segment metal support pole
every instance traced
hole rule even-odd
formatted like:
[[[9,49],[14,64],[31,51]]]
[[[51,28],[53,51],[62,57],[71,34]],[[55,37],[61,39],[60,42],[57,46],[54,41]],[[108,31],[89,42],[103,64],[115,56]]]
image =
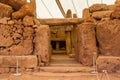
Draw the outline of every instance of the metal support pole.
[[[93,54],[93,66],[94,70],[90,73],[98,73],[97,68],[96,62],[97,54],[95,51]]]
[[[21,74],[21,72],[20,74],[18,70],[19,68],[19,64],[17,56],[15,56],[16,58],[16,73],[13,75],[18,76],[22,75]]]

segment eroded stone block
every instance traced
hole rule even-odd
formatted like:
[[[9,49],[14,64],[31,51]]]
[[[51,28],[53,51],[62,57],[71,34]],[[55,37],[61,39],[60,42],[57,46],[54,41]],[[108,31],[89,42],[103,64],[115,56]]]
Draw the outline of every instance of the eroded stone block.
[[[104,70],[107,70],[109,72],[120,72],[120,57],[106,56],[99,56],[96,62],[98,69],[98,71],[102,72],[100,71]]]

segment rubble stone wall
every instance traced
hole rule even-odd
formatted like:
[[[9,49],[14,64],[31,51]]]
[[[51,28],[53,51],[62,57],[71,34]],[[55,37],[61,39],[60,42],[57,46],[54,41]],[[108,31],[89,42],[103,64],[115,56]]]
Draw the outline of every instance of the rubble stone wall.
[[[18,59],[20,71],[21,70],[23,71],[29,69],[33,69],[37,67],[40,63],[44,63],[45,64],[49,63],[50,45],[50,30],[48,25],[44,26],[45,25],[40,25],[40,21],[35,18],[29,16],[25,16],[23,19],[15,20],[17,19],[12,19],[4,17],[5,18],[0,18],[0,73],[13,72],[15,72],[16,64],[16,60]],[[40,58],[39,56],[40,54]]]

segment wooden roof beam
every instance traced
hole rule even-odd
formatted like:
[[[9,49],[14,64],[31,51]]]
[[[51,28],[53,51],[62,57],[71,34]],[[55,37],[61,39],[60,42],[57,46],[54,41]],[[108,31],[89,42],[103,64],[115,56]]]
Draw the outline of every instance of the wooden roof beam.
[[[65,19],[66,15],[65,12],[59,0],[56,0],[56,2],[61,12]]]

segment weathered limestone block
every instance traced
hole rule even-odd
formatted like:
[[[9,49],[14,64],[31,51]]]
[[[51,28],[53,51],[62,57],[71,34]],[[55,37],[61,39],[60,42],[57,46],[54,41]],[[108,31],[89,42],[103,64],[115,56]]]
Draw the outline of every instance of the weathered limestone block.
[[[77,14],[75,12],[73,15],[73,18],[78,18]]]
[[[20,34],[16,33],[14,33],[12,37],[13,41],[14,39],[14,44],[19,44],[23,38],[24,37]],[[16,31],[17,31],[17,30],[16,29]]]
[[[0,3],[0,17],[3,17],[1,18],[6,17],[10,17],[11,16],[13,11],[12,7],[4,4]]]
[[[10,55],[10,50],[7,48],[8,49],[4,48],[0,48],[0,55]]]
[[[66,18],[72,18],[72,11],[69,9],[68,9],[66,14]]]
[[[78,30],[77,35],[77,40],[78,38],[77,42],[77,46],[78,50],[77,54],[79,57],[78,56],[78,61],[82,63],[84,65],[92,65],[93,55],[95,53],[97,53],[96,41],[95,34],[95,25],[92,23],[85,23],[78,25],[77,30],[78,28],[77,32]]]
[[[9,68],[0,68],[0,74],[3,73],[8,73],[9,72]]]
[[[16,10],[19,10],[23,5],[27,3],[27,0],[0,0],[1,3],[7,4],[11,6]]]
[[[48,25],[41,25],[37,27],[37,29],[35,30],[35,53],[36,55],[40,56],[42,62],[47,63],[49,62],[49,55],[50,55],[50,30]],[[40,61],[39,62],[40,62]],[[40,63],[39,63],[40,64]]]
[[[120,5],[116,5],[115,9],[114,10],[111,15],[111,18],[114,19],[120,19]]]
[[[33,39],[34,29],[31,27],[25,27],[24,29],[23,36],[25,40],[32,40]]]
[[[30,55],[31,54],[31,50],[29,50],[29,47],[25,48],[24,46],[20,45],[16,45],[14,46],[13,46],[9,48],[10,52],[10,55]],[[30,45],[30,47],[31,47],[31,46]]]
[[[18,59],[20,69],[21,68],[32,68],[37,67],[37,56],[33,55],[29,56],[0,56],[0,67],[3,68],[16,67],[16,59]]]
[[[8,23],[8,25],[14,25],[15,21],[14,23],[14,20],[9,20]]]
[[[34,24],[33,19],[34,21],[33,17],[27,16],[26,16],[23,18],[23,22],[24,26],[33,26]]]
[[[56,34],[57,36],[57,38],[65,38],[65,32],[61,30],[58,30]]]
[[[8,24],[8,22],[10,19],[11,18],[3,17],[5,18],[0,18],[0,24]]]
[[[12,45],[13,43],[13,41],[11,37],[8,37],[6,38],[0,35],[0,47],[8,47]]]
[[[13,43],[12,37],[10,35],[11,31],[12,33],[11,27],[7,25],[2,25],[1,23],[0,28],[0,47],[8,47],[12,45]]]
[[[33,14],[34,10],[33,5],[29,3],[26,4],[20,8],[20,10],[13,13],[12,14],[12,18],[19,19],[23,18],[27,15],[32,16],[34,16],[34,12]]]
[[[114,10],[115,9],[115,5],[108,5],[108,9],[110,10]]]
[[[57,36],[57,31],[52,31],[52,29],[50,35],[51,33],[50,37],[51,35],[51,38],[56,38]]]
[[[79,60],[79,56],[78,43],[78,30],[79,32],[78,27],[79,29],[78,25],[74,28],[75,30],[74,36],[75,34],[74,43],[74,47],[75,45],[74,50],[75,54],[75,58],[79,63],[80,61]]]
[[[119,46],[120,42],[120,21],[118,20],[108,20],[110,21],[106,21],[100,22],[96,28],[96,32],[97,38],[99,45],[99,49],[101,54],[104,55],[119,56],[120,56],[120,44]]]
[[[116,4],[120,4],[120,0],[116,0],[115,3]]]
[[[33,41],[31,40],[24,40],[23,42],[23,46],[25,50],[24,49],[24,53],[28,54],[26,55],[31,55],[33,52]]]
[[[25,51],[23,51],[27,54],[32,54],[33,50],[33,41],[34,31],[32,27],[26,27],[24,28],[23,37],[24,39],[22,43],[20,44],[24,47]]]
[[[108,10],[108,6],[105,4],[93,4],[93,5],[89,7],[90,11],[90,12],[103,11]]]
[[[41,26],[40,21],[41,20],[34,18],[34,19],[34,24],[39,26],[40,24]]]
[[[109,72],[119,72],[120,70],[120,57],[106,56],[99,56],[96,62],[98,69],[98,71],[102,72],[100,71],[104,70],[107,70]]]
[[[82,18],[84,19],[86,19],[90,18],[91,14],[90,15],[90,10],[87,8],[86,7],[83,11]]]
[[[110,16],[113,11],[97,11],[99,12],[94,12],[92,13],[92,17],[96,19],[109,18],[110,18]]]

